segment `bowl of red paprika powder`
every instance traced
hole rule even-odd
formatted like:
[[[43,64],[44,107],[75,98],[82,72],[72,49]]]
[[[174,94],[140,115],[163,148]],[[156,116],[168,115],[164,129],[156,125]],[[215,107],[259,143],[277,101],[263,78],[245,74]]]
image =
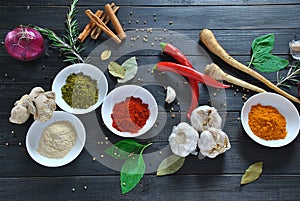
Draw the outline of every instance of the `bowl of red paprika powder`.
[[[281,147],[286,145],[292,142],[296,138],[299,133],[300,123],[299,114],[297,108],[293,104],[293,103],[286,98],[276,93],[264,92],[255,95],[251,97],[245,102],[241,112],[241,121],[244,129],[250,138],[251,138],[256,142],[262,145],[269,147]]]
[[[123,85],[112,90],[106,97],[104,101],[101,109],[101,113],[104,123],[109,130],[118,135],[122,137],[137,137],[142,135],[151,129],[155,122],[157,118],[158,112],[158,107],[155,99],[151,93],[143,87],[136,85]]]

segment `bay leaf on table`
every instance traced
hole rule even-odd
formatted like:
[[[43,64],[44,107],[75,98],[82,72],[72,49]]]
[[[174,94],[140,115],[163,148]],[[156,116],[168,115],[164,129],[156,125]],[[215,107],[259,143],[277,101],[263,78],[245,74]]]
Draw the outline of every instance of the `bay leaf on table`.
[[[256,180],[261,176],[263,167],[263,162],[257,162],[253,164],[248,167],[245,171],[244,175],[243,175],[240,183],[243,185],[246,184],[250,183]]]
[[[162,176],[174,173],[180,169],[183,165],[185,161],[185,157],[181,157],[174,154],[172,154],[163,160],[160,164],[157,171],[157,176]]]
[[[117,80],[119,84],[120,83],[124,83],[134,78],[137,73],[138,69],[138,66],[137,61],[135,56],[132,57],[128,59],[123,63],[122,62],[122,67],[125,68],[125,74],[123,78]]]
[[[125,68],[117,63],[113,61],[111,61],[108,65],[108,70],[110,74],[116,77],[123,79],[125,76]]]

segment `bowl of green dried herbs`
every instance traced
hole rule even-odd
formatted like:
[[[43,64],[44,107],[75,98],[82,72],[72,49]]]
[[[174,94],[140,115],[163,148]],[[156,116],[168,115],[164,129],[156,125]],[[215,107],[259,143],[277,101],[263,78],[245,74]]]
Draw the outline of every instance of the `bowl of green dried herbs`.
[[[108,85],[107,80],[103,72],[98,68],[90,64],[82,63],[78,63],[66,67],[57,74],[54,80],[52,85],[52,89],[56,94],[56,104],[63,110],[75,114],[84,114],[93,111],[99,107],[102,103],[108,91]]]

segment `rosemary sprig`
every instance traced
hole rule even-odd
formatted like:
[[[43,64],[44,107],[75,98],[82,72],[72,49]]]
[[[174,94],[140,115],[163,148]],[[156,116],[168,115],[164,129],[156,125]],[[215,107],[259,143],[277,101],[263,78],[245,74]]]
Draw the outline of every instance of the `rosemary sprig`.
[[[299,78],[300,74],[300,62],[297,62],[296,65],[290,65],[290,69],[288,71],[285,76],[281,76],[280,73],[280,71],[277,72],[277,84],[275,85],[280,86],[290,88],[292,84],[293,85],[298,85],[300,82]]]
[[[64,62],[79,63],[84,63],[86,60],[79,54],[84,50],[83,46],[77,39],[79,33],[78,28],[78,24],[76,18],[77,11],[76,9],[76,5],[78,1],[79,0],[73,0],[67,13],[65,22],[67,35],[63,35],[62,37],[59,37],[56,33],[49,29],[40,27],[38,26],[34,26],[34,28],[40,32],[45,36],[52,42],[51,47],[54,48],[59,49],[65,57]]]

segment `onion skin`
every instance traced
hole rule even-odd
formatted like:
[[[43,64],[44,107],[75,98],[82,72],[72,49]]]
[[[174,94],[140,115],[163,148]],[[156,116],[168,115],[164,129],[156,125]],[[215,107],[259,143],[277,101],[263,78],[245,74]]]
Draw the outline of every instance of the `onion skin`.
[[[7,33],[5,40],[5,46],[7,51],[10,56],[18,60],[23,61],[31,61],[36,59],[40,57],[43,52],[44,48],[44,40],[41,34],[36,30],[32,28],[23,26],[18,26],[20,27],[17,27],[13,30]]]

